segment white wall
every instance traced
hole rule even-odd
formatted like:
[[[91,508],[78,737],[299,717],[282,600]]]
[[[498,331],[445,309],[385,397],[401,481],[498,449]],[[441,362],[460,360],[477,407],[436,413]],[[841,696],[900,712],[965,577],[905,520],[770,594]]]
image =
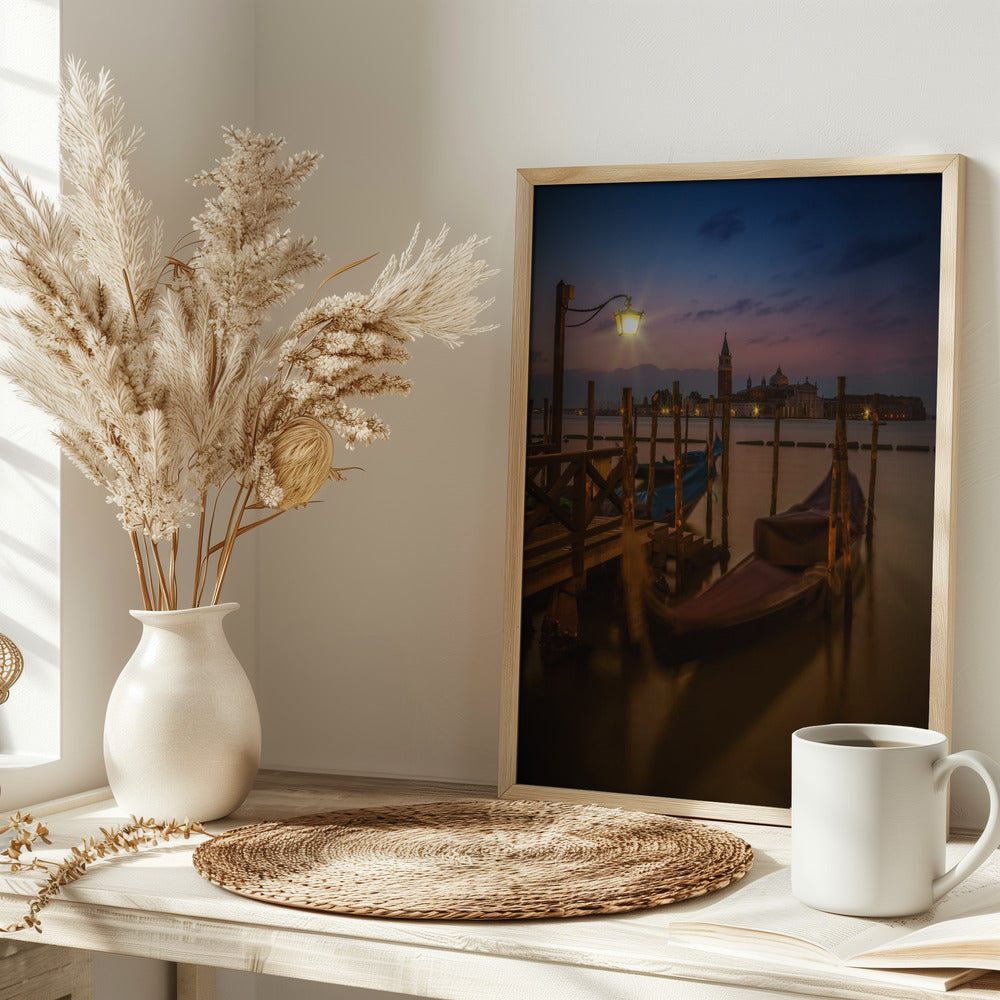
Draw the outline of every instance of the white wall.
[[[952,3],[645,2],[538,0],[340,0],[258,0],[258,124],[329,155],[304,195],[302,215],[337,264],[401,244],[413,220],[493,234],[488,256],[505,271],[493,284],[500,330],[451,354],[428,342],[414,345],[412,397],[378,406],[394,427],[392,440],[359,454],[367,471],[328,493],[324,508],[283,520],[261,537],[261,647],[265,753],[271,765],[490,781],[496,774],[506,438],[515,169],[525,166],[954,152],[970,156],[965,320],[962,338],[955,743],[1000,754],[1000,682],[993,628],[998,537],[992,522],[997,481],[994,404],[999,388],[996,326],[999,142],[990,112],[1000,92],[991,43],[1000,28],[1000,9],[985,0]],[[961,786],[955,798],[958,822],[971,824],[984,815],[975,784]]]
[[[25,666],[10,698],[0,709],[0,784],[6,774],[21,774],[26,762],[50,761],[59,757],[61,734],[60,634],[60,453],[45,416],[25,401],[5,381],[0,384],[0,630],[20,648]],[[38,191],[51,198],[58,193],[58,138],[59,6],[30,0],[9,0],[0,7],[0,152],[8,163],[27,176]],[[11,301],[15,296],[4,290],[3,297]]]
[[[414,344],[406,374],[414,379],[412,395],[373,401],[392,429],[391,439],[351,453],[338,449],[337,464],[364,466],[345,483],[326,487],[323,504],[281,519],[260,533],[262,707],[265,764],[323,770],[495,781],[503,553],[514,147],[501,153],[504,130],[492,134],[492,109],[507,96],[492,86],[490,64],[466,80],[487,108],[485,119],[442,83],[479,37],[478,15],[492,28],[489,6],[472,4],[449,24],[450,13],[425,2],[305,3],[258,3],[257,127],[287,136],[292,148],[316,148],[327,155],[304,190],[294,225],[316,235],[333,268],[378,250],[382,257],[337,279],[337,290],[369,287],[390,254],[404,248],[417,221],[432,235],[447,221],[458,239],[476,230],[495,236],[487,255],[505,270],[488,291],[499,298],[490,318],[502,327],[454,352],[431,340]]]

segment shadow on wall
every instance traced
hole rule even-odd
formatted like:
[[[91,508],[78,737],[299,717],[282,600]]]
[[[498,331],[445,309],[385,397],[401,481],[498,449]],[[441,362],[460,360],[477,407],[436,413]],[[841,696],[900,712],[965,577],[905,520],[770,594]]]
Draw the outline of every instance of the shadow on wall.
[[[995,169],[972,157],[967,162],[963,323],[959,344],[959,453],[957,483],[957,568],[954,655],[954,709],[952,749],[976,746],[997,756],[995,699],[984,695],[980,679],[985,670],[995,674],[995,637],[989,625],[996,617],[996,588],[982,583],[994,579],[1000,558],[1000,538],[995,529],[997,496],[1000,491],[1000,471],[995,462],[983,458],[996,454],[996,401],[1000,354],[997,326],[1000,298],[995,277],[998,269],[997,212],[985,210],[1000,201],[1000,186]],[[987,820],[988,803],[980,782],[972,775],[960,772],[952,778],[952,826],[959,829],[980,829]]]

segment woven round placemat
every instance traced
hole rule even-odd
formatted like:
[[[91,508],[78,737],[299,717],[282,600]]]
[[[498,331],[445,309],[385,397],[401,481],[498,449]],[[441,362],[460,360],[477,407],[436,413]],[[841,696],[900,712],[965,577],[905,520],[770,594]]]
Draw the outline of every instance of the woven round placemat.
[[[724,831],[669,817],[602,807],[505,800],[430,803],[339,811],[241,827],[200,845],[193,856],[196,870],[212,883],[237,894],[293,907],[393,918],[495,920],[565,917],[613,913],[657,906],[709,893],[743,877],[753,864],[749,844]]]

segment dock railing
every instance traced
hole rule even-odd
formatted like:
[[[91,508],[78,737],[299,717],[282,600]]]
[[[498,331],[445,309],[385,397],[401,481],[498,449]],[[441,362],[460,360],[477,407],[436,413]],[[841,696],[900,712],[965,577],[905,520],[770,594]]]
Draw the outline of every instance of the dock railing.
[[[525,515],[524,542],[527,548],[532,534],[543,525],[556,521],[566,529],[568,536],[560,535],[552,540],[553,546],[571,546],[575,575],[583,575],[585,542],[590,534],[621,528],[624,518],[624,501],[617,491],[622,482],[622,447],[607,447],[590,450],[527,455],[526,495],[536,501],[536,506]],[[613,465],[606,477],[598,468],[597,462],[610,459]],[[602,516],[599,525],[593,523],[607,502],[616,514]]]

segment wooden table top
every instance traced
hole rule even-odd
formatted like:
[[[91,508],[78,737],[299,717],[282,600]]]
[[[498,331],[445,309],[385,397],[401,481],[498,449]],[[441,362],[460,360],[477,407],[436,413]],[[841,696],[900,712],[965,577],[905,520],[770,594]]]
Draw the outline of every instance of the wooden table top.
[[[670,921],[691,918],[722,894],[648,910],[610,916],[522,922],[402,921],[298,910],[235,896],[201,879],[190,862],[196,838],[99,863],[41,912],[43,935],[26,930],[17,936],[35,942],[320,981],[450,1000],[528,1000],[553,997],[587,1000],[612,996],[640,1000],[734,1000],[752,989],[759,1000],[795,996],[903,998],[925,1000],[942,994],[867,980],[838,970],[813,971],[696,951],[669,944]],[[253,822],[331,810],[399,803],[493,797],[493,789],[482,786],[262,771],[247,801],[232,817],[207,825],[212,833]],[[109,796],[93,795],[90,802],[47,815],[54,845],[43,856],[56,859],[81,837],[126,820]],[[756,860],[749,881],[789,863],[789,834],[787,828],[716,823],[751,842]],[[9,922],[22,914],[38,874],[0,874],[0,921]],[[948,994],[958,1000],[1000,1000],[1000,974],[992,974]]]

